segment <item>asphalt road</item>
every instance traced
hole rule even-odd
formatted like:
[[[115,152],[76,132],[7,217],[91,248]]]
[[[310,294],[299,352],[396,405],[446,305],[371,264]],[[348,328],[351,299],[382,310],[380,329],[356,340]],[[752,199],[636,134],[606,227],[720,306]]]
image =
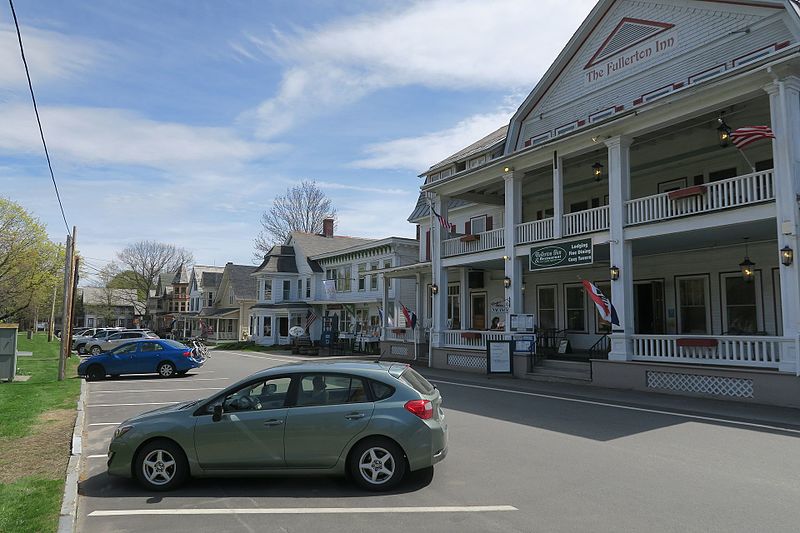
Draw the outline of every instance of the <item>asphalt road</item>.
[[[697,400],[672,400],[652,395],[614,393],[613,397],[585,387],[577,400],[572,387],[505,381],[488,382],[453,373],[432,372],[443,395],[450,431],[450,455],[430,473],[416,474],[393,493],[377,495],[361,492],[341,478],[200,479],[170,493],[149,493],[127,479],[109,478],[105,472],[107,445],[116,425],[132,415],[172,402],[203,397],[257,370],[297,359],[290,356],[217,351],[203,368],[184,377],[165,380],[143,376],[89,384],[83,467],[80,488],[78,531],[87,532],[164,531],[174,532],[430,532],[638,531],[661,532],[797,531],[800,523],[800,416],[788,410],[773,418],[770,411]]]

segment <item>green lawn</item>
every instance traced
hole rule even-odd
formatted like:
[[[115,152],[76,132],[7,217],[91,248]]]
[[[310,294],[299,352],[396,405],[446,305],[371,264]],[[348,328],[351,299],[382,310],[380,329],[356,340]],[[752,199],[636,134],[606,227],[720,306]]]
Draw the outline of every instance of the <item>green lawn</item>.
[[[48,473],[18,478],[6,483],[0,477],[0,532],[51,532],[56,530],[63,492],[65,468],[69,455],[68,442],[63,439],[49,448],[41,441],[48,427],[41,415],[59,410],[75,409],[80,390],[80,380],[76,377],[77,355],[68,360],[65,381],[57,381],[59,343],[57,339],[48,344],[45,334],[38,334],[30,341],[23,335],[18,336],[18,350],[33,352],[33,356],[18,358],[18,374],[31,376],[27,382],[0,383],[0,465],[25,459],[21,454],[34,454],[34,460],[38,457],[63,456],[63,461],[49,461]],[[40,446],[36,450],[24,449],[23,443],[38,442]],[[61,432],[72,431],[65,427]]]

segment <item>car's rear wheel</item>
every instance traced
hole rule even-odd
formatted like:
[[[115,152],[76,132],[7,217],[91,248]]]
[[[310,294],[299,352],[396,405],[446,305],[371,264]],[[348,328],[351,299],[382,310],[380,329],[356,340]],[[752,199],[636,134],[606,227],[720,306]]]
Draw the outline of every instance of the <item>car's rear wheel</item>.
[[[101,348],[97,345],[96,345],[91,348],[91,354],[94,355],[98,355],[103,352],[102,351]]]
[[[157,371],[160,377],[164,378],[168,378],[176,376],[176,369],[174,365],[170,362],[163,362],[158,365]]]
[[[189,472],[188,463],[182,449],[174,443],[168,440],[156,440],[145,445],[137,454],[134,467],[136,477],[142,486],[149,490],[160,491],[172,490],[182,484],[188,476]]]
[[[85,348],[85,343],[83,344],[79,344],[76,349],[76,350],[78,354],[82,354],[86,353]]]
[[[357,445],[351,450],[350,473],[354,481],[362,488],[373,491],[388,491],[396,487],[402,480],[406,471],[406,462],[402,449],[393,442],[387,439],[367,439]]]
[[[106,376],[105,369],[101,366],[96,364],[91,366],[87,370],[86,375],[88,381],[96,381],[104,379]]]

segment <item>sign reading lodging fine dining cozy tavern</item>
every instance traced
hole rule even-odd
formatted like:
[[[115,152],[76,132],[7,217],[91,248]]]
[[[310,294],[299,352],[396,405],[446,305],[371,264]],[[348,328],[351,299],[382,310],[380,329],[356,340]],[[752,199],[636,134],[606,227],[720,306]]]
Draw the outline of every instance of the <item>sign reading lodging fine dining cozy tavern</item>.
[[[530,271],[553,268],[593,264],[593,253],[592,238],[572,241],[564,242],[553,245],[537,247],[532,247],[530,251]]]

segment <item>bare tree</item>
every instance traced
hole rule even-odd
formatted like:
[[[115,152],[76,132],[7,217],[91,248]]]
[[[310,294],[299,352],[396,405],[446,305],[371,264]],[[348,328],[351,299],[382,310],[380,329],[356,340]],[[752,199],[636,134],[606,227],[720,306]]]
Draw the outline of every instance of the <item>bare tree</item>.
[[[174,245],[152,241],[139,241],[128,246],[117,254],[117,259],[125,274],[125,282],[128,287],[136,289],[136,298],[141,301],[146,301],[151,289],[155,288],[157,279],[160,274],[166,272],[174,272],[182,265],[187,266],[193,262],[193,256],[191,252],[183,248]]]
[[[298,231],[310,233],[321,233],[323,228],[323,220],[327,218],[336,219],[336,210],[333,206],[331,201],[317,185],[315,181],[304,180],[298,185],[287,189],[286,194],[275,198],[272,207],[263,213],[261,219],[262,228],[255,240],[256,256],[260,258],[269,251],[274,244],[284,242],[292,231]]]

